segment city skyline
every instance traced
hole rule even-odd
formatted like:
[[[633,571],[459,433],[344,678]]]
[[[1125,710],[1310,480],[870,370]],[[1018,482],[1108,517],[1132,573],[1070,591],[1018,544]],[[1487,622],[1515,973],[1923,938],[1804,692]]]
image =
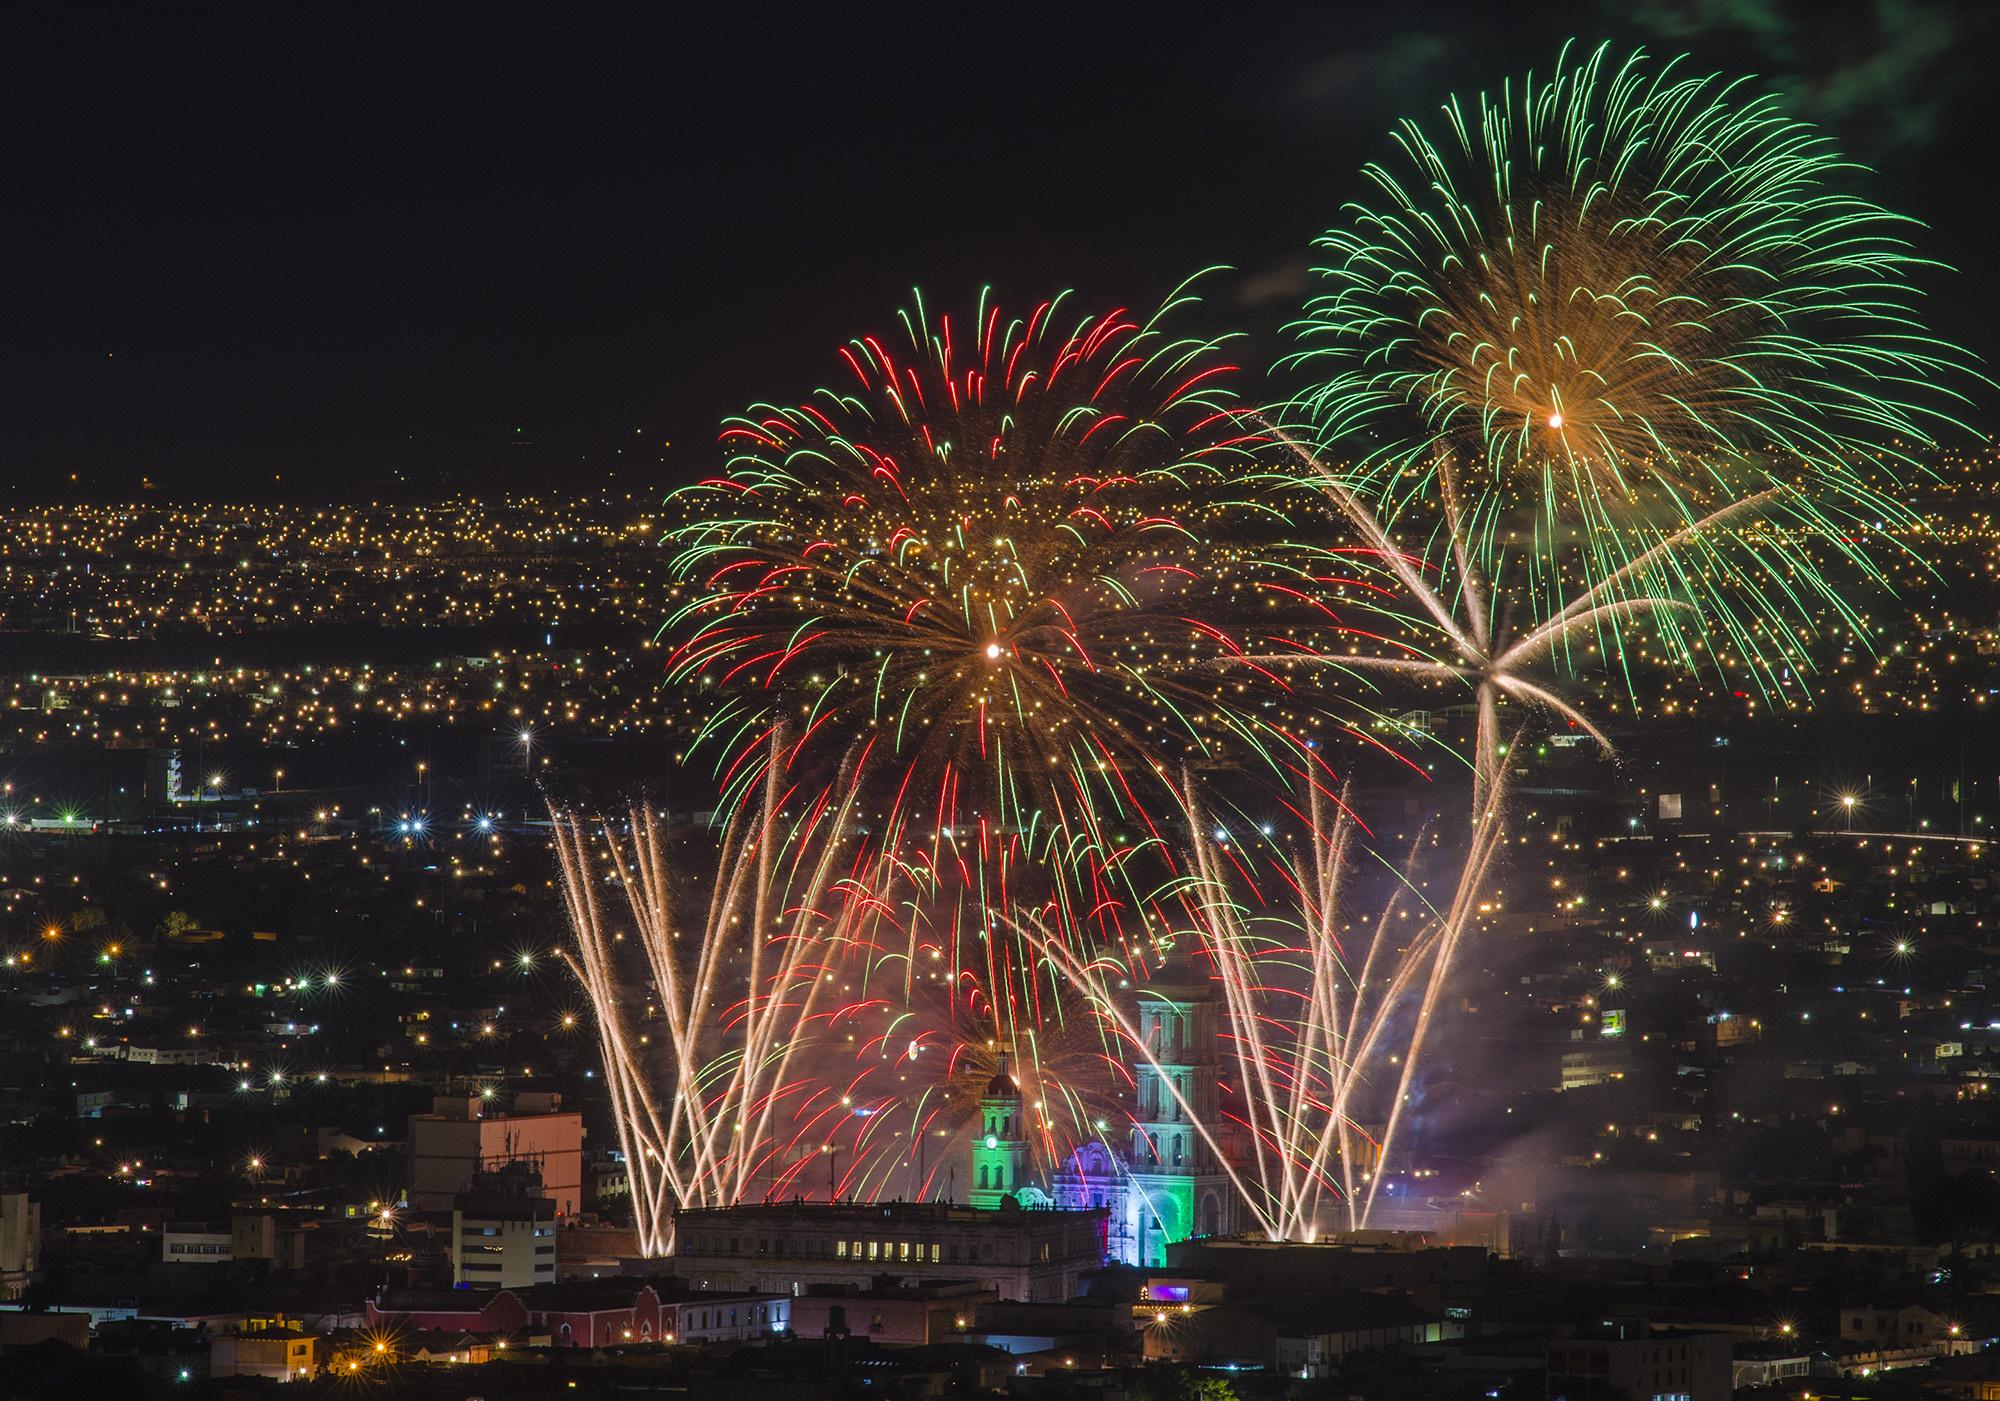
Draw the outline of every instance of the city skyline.
[[[0,1401],[406,1395],[416,1398],[1013,1396],[1018,1401],[1963,1401],[2000,1389],[2000,471],[1981,76],[2000,55],[2000,17],[1963,0],[1665,0],[1504,7],[1443,0],[1420,10],[604,13],[13,10],[16,330],[0,373]]]

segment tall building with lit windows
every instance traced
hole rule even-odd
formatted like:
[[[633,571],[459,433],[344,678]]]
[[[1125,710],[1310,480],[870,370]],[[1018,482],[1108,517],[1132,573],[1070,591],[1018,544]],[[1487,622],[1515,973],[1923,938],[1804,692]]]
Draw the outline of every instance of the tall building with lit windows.
[[[524,1161],[514,1160],[496,1170],[476,1174],[468,1189],[452,1199],[450,1256],[455,1288],[514,1288],[556,1282],[556,1202],[544,1195],[540,1176]]]
[[[558,1216],[569,1217],[582,1210],[583,1121],[580,1112],[563,1110],[556,1093],[518,1092],[509,1111],[482,1096],[434,1096],[431,1113],[412,1115],[408,1122],[408,1202],[415,1211],[449,1212],[455,1195],[469,1189],[476,1175],[515,1161],[527,1162],[540,1175],[546,1194],[555,1201]]]

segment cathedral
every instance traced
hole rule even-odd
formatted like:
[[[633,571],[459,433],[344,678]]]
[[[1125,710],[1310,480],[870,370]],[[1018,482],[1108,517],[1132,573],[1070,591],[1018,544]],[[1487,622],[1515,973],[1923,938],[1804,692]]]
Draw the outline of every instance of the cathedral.
[[[1023,1207],[1106,1208],[1105,1258],[1141,1266],[1165,1265],[1167,1245],[1190,1237],[1233,1234],[1239,1230],[1237,1199],[1223,1165],[1196,1124],[1217,1125],[1217,1029],[1207,988],[1150,985],[1141,993],[1136,1026],[1147,1052],[1131,1065],[1137,1092],[1128,1142],[1091,1141],[1078,1146],[1045,1183],[1037,1179],[1020,1090],[1005,1060],[982,1094],[972,1153],[970,1204],[992,1210],[1010,1196]]]

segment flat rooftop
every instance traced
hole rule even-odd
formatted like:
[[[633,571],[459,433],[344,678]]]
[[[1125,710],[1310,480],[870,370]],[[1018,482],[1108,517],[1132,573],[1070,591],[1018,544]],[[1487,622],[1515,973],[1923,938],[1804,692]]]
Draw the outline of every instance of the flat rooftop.
[[[834,1202],[787,1201],[770,1203],[740,1204],[728,1207],[682,1208],[675,1213],[677,1221],[782,1220],[807,1224],[813,1222],[894,1222],[914,1224],[958,1224],[978,1226],[1059,1220],[1081,1220],[1105,1215],[1104,1208],[1002,1207],[990,1210],[952,1202]]]

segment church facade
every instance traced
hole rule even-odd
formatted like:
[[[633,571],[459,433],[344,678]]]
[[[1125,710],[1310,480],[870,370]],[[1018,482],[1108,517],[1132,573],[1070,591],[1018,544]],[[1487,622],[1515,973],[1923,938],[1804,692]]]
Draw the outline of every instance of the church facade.
[[[1144,1267],[1165,1265],[1167,1245],[1192,1237],[1232,1235],[1241,1230],[1239,1203],[1223,1161],[1229,1145],[1214,1140],[1220,1068],[1214,1006],[1207,988],[1152,984],[1141,990],[1135,1025],[1145,1053],[1133,1055],[1130,1067],[1137,1091],[1129,1132],[1121,1141],[1092,1140],[1076,1147],[1043,1185],[1035,1177],[1019,1088],[1004,1062],[983,1093],[972,1151],[971,1205],[994,1209],[1009,1195],[1022,1204],[1103,1210],[1105,1258]]]

